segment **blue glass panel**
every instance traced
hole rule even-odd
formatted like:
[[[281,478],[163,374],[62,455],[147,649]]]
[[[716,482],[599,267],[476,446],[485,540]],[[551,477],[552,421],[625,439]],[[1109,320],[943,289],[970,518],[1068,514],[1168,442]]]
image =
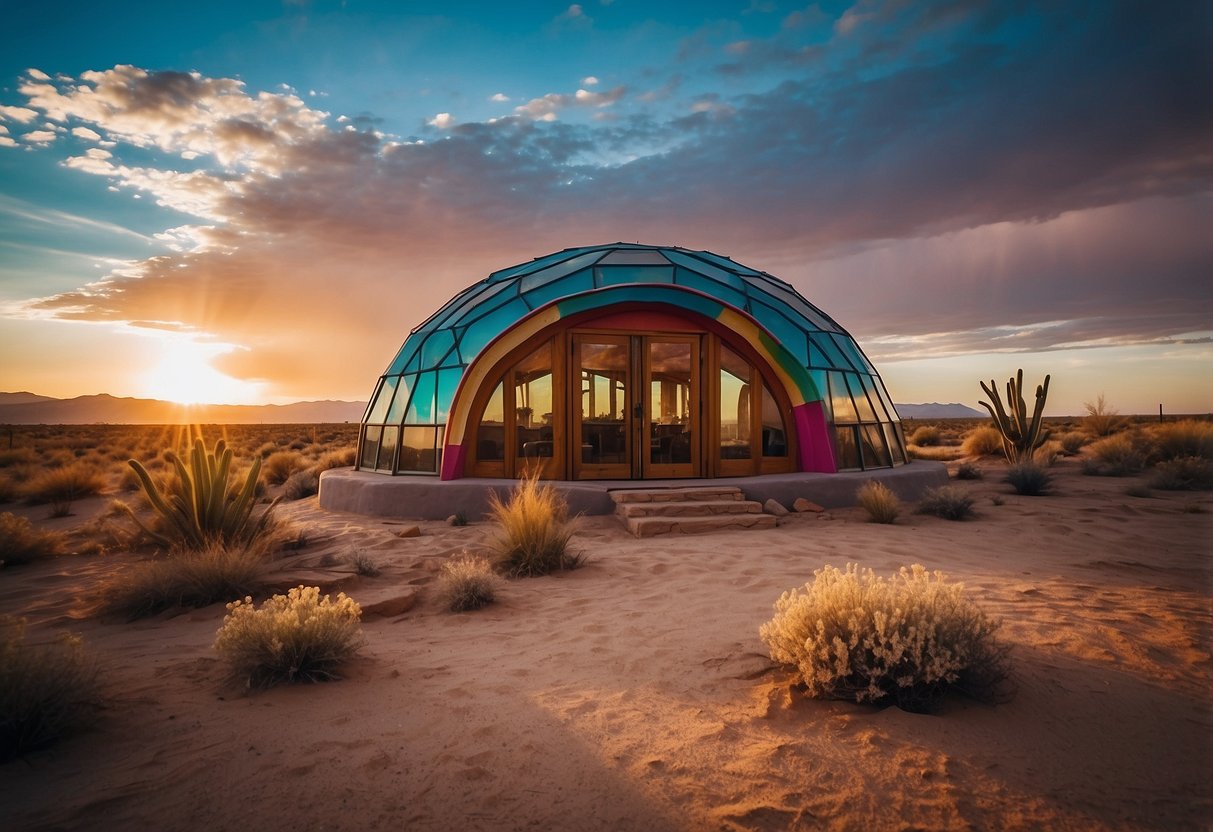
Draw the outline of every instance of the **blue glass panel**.
[[[819,348],[825,357],[825,366],[833,368],[846,369],[851,369],[850,362],[845,358],[832,339],[822,334],[817,334],[810,337],[815,346]]]
[[[698,258],[678,251],[666,251],[667,257],[674,263],[723,283],[739,291],[745,291],[745,283],[740,277],[731,271],[717,267]]]
[[[460,343],[461,353],[465,360],[470,360],[476,355],[496,337],[512,327],[531,310],[521,298],[515,298],[486,314],[481,318],[468,324],[468,328]]]
[[[808,342],[807,335],[802,329],[772,307],[755,301],[751,301],[751,312],[757,321],[765,328],[803,365],[808,365]]]
[[[747,297],[745,293],[731,286],[701,274],[679,267],[675,273],[675,283],[716,298],[738,309],[745,309]]]
[[[581,269],[591,265],[602,256],[601,251],[594,251],[530,274],[520,280],[520,291],[524,296],[535,289],[543,286]],[[538,305],[532,302],[532,306]]]
[[[411,399],[405,420],[405,424],[428,424],[433,422],[435,386],[435,372],[424,372],[417,376]]]
[[[459,383],[463,376],[463,368],[456,369],[446,369],[439,371],[437,385],[435,422],[445,424]]]
[[[594,288],[593,269],[587,268],[532,290],[526,295],[525,299],[532,308],[538,308],[549,302],[583,292],[590,291]]]
[[[416,349],[404,372],[407,373],[417,373],[421,368],[421,354],[419,349]]]
[[[674,271],[673,267],[645,266],[600,266],[595,269],[595,278],[599,286],[606,286],[645,283],[673,283]]]
[[[808,323],[814,328],[826,331],[834,331],[839,328],[830,319],[809,303],[792,288],[768,278],[746,278],[749,285],[757,291],[777,299],[805,318]]]
[[[452,306],[450,310],[444,317],[443,321],[444,327],[453,327],[464,322],[464,318],[470,315],[474,315],[481,307],[500,295],[503,291],[516,289],[517,284],[513,282],[490,284],[486,283],[478,284],[464,296],[460,298],[458,304]]]
[[[858,374],[846,373],[846,377],[852,397],[854,401],[860,422],[877,421],[876,413],[867,397]]]
[[[750,268],[724,257],[705,251],[694,252],[693,256],[716,264],[724,268],[743,275],[758,275],[760,273]]]
[[[822,370],[810,370],[809,374],[818,391],[823,398],[823,402],[825,413],[825,417],[830,423],[834,421],[828,386],[827,373]]]
[[[404,375],[399,380],[397,393],[394,398],[391,407],[384,420],[385,424],[401,424],[415,377],[414,375]]]
[[[535,259],[527,263],[494,272],[488,279],[494,283],[514,277],[531,274],[545,268],[584,254],[591,254],[594,258],[599,257],[608,249],[600,249],[573,248]]]
[[[367,422],[373,424],[382,423],[391,403],[392,398],[398,379],[397,377],[387,377],[382,383],[367,417]]]
[[[829,379],[829,390],[835,424],[852,423],[857,421],[857,416],[854,404],[844,379],[844,373],[833,371],[828,373]]]
[[[422,367],[427,369],[439,366],[442,360],[454,345],[454,336],[452,331],[448,329],[443,329],[432,333],[427,337],[422,347],[421,354]]]
[[[846,335],[833,335],[833,339],[848,357],[857,370],[875,373],[875,369],[862,353],[852,338]]]

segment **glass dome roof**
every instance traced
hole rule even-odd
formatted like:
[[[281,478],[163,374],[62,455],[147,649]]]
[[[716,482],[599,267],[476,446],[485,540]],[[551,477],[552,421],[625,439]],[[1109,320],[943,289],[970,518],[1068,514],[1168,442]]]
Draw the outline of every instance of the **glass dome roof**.
[[[442,469],[445,429],[467,369],[497,338],[541,310],[554,311],[556,319],[593,307],[632,301],[669,304],[719,321],[736,312],[756,324],[771,357],[791,379],[802,401],[821,401],[826,421],[835,429],[833,456],[838,470],[891,466],[906,461],[898,416],[875,368],[853,339],[836,321],[802,297],[789,283],[710,252],[636,244],[618,243],[568,249],[495,272],[459,293],[412,331],[381,377],[365,411],[360,468],[404,473],[398,460],[384,461],[381,452],[387,434],[367,428],[429,428],[402,439],[420,443],[422,463],[410,471],[436,473]]]

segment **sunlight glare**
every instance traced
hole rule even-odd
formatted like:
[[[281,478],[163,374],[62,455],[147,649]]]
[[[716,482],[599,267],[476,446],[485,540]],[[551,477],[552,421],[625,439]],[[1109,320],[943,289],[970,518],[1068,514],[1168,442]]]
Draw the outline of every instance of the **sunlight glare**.
[[[230,344],[201,343],[187,338],[173,337],[165,339],[156,345],[162,356],[142,377],[143,394],[153,398],[184,404],[251,404],[259,402],[259,384],[239,380],[217,370],[211,364],[212,359],[236,349]]]

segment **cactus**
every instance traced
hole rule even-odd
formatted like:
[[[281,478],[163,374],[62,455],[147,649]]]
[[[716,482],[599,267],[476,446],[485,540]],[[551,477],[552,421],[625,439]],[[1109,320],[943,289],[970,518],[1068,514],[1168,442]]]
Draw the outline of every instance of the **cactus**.
[[[207,452],[201,439],[196,439],[188,468],[175,453],[169,452],[167,458],[175,466],[178,479],[162,494],[145,467],[135,459],[128,462],[137,475],[152,507],[165,520],[163,531],[154,531],[142,523],[128,507],[128,512],[143,531],[156,541],[168,546],[180,545],[190,549],[200,549],[214,542],[227,543],[253,540],[266,529],[270,514],[277,502],[272,503],[255,523],[250,523],[261,462],[260,458],[255,459],[243,486],[229,495],[229,474],[233,454],[222,439],[218,441],[213,452]]]
[[[1035,451],[1049,438],[1050,430],[1042,430],[1042,413],[1048,391],[1050,376],[1046,374],[1043,385],[1037,385],[1035,407],[1029,420],[1026,403],[1023,397],[1023,370],[1019,369],[1015,378],[1009,379],[1007,385],[1007,407],[1013,412],[1009,415],[1004,408],[992,378],[988,387],[983,381],[980,386],[993,403],[979,402],[989,411],[1002,438],[1004,452],[1011,465],[1032,459]]]

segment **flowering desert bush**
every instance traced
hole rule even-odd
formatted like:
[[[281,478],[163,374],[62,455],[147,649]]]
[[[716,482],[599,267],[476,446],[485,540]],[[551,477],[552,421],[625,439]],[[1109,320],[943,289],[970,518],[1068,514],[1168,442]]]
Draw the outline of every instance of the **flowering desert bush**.
[[[501,584],[501,579],[494,571],[490,562],[486,558],[464,556],[447,562],[443,565],[438,578],[438,594],[445,606],[453,612],[459,612],[477,609],[493,602],[497,591]]]
[[[818,698],[852,698],[858,702],[880,702],[889,699],[903,709],[918,712],[930,711],[950,688],[989,701],[1003,695],[1009,675],[1008,651],[994,640],[998,625],[964,596],[962,584],[948,582],[942,572],[930,572],[920,565],[904,568],[890,581],[850,563],[844,572],[830,565],[816,572],[812,582],[784,593],[775,604],[776,616],[759,629],[774,661],[793,666],[809,694]]]
[[[326,595],[321,597],[318,587],[300,586],[290,590],[286,596],[276,594],[257,609],[250,597],[227,604],[229,612],[213,646],[232,666],[234,672],[246,678],[248,686],[269,686],[279,682],[318,681],[337,678],[336,669],[362,645],[361,606],[341,592],[335,600]]]

